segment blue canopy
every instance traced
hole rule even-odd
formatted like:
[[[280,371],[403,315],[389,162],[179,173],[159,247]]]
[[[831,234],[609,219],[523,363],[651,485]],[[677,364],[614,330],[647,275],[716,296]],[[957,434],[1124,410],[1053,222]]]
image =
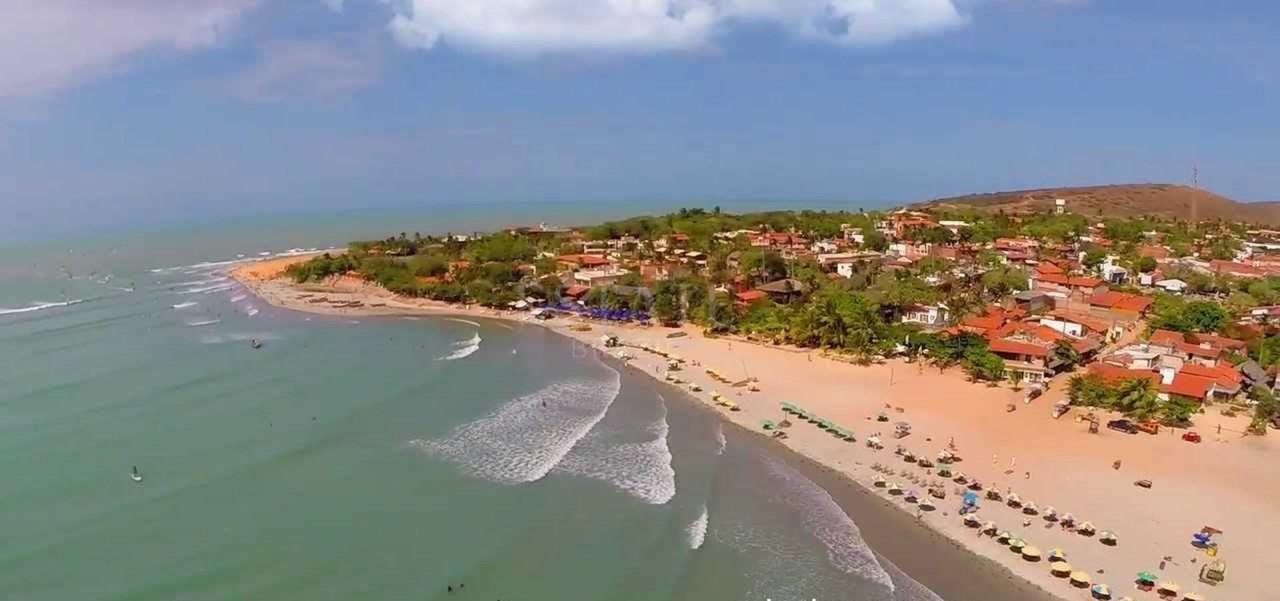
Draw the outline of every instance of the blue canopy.
[[[963,500],[966,505],[976,505],[978,500],[978,495],[974,492],[966,492],[963,496]]]

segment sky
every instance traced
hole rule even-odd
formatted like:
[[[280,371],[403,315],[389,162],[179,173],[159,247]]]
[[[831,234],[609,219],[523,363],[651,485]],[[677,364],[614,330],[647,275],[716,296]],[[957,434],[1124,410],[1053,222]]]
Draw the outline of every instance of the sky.
[[[1051,186],[1143,182],[1189,183],[1198,167],[1200,185],[1240,200],[1280,200],[1280,5],[1266,0],[431,0],[6,0],[0,4],[0,212],[0,236],[292,213],[430,207],[461,203],[574,201],[632,203],[641,211],[645,202],[759,200],[885,205],[967,193]]]

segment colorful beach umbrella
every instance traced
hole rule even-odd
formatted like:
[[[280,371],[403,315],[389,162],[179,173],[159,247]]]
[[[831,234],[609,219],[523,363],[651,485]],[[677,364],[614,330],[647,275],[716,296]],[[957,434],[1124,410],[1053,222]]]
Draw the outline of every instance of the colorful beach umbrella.
[[[1158,576],[1148,571],[1142,571],[1137,574],[1136,579],[1140,582],[1148,584],[1154,584],[1158,578]]]
[[[1066,555],[1064,551],[1060,548],[1056,548],[1049,551],[1048,557],[1049,561],[1056,562],[1066,562]]]
[[[1022,548],[1026,546],[1026,542],[1021,539],[1017,538],[1009,539],[1008,545],[1010,549],[1016,552],[1020,552]]]
[[[1111,598],[1111,592],[1109,586],[1105,584],[1097,584],[1092,587],[1091,591],[1093,596],[1098,599],[1107,600]]]

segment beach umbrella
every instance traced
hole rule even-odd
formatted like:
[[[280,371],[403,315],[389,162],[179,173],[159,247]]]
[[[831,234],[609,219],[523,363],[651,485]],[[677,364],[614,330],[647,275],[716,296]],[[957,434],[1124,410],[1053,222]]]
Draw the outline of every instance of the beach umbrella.
[[[1086,536],[1090,536],[1094,533],[1096,529],[1091,523],[1092,522],[1085,521],[1078,527],[1078,532]]]
[[[997,525],[992,521],[987,521],[982,528],[982,533],[988,533],[993,534],[998,531]]]
[[[1134,601],[1133,597],[1128,596],[1124,596],[1116,600],[1117,601]]]
[[[996,538],[997,541],[1003,544],[1007,544],[1011,537],[1011,534],[1007,531],[1001,531],[997,533]]]
[[[1205,601],[1204,597],[1198,593],[1192,592],[1193,593],[1188,593],[1183,597],[1183,601]]]
[[[1011,506],[1016,506],[1022,504],[1020,497],[1015,493],[1010,493],[1007,498],[1007,503]]]
[[[1027,502],[1022,509],[1023,513],[1030,515],[1034,515],[1038,513],[1038,509],[1036,505],[1032,502]]]
[[[975,528],[980,527],[981,523],[975,515],[969,514],[971,515],[966,515],[962,522],[969,527]]]
[[[1026,542],[1018,538],[1014,538],[1008,541],[1008,547],[1015,552],[1020,552],[1022,548],[1026,546]]]
[[[923,510],[928,511],[932,511],[936,509],[936,507],[931,501],[926,498],[919,503],[919,507]]]
[[[1104,544],[1111,545],[1115,545],[1118,541],[1118,540],[1115,534],[1109,531],[1103,531],[1099,537],[1099,541]]]
[[[1073,570],[1070,564],[1063,562],[1057,562],[1052,564],[1050,570],[1051,574],[1060,577],[1068,577]]]
[[[1041,558],[1041,553],[1039,549],[1033,546],[1027,546],[1022,548],[1021,553],[1023,559],[1030,561],[1039,561]]]
[[[1162,594],[1171,594],[1176,595],[1180,590],[1180,585],[1174,582],[1166,581],[1167,582],[1162,582],[1157,585],[1157,591]]]
[[[1064,551],[1060,548],[1056,548],[1049,551],[1048,557],[1049,561],[1054,562],[1066,562],[1066,555]]]
[[[1142,571],[1137,574],[1136,579],[1139,582],[1146,584],[1154,584],[1158,577],[1153,573],[1146,571]]]
[[[1086,572],[1080,571],[1075,571],[1070,574],[1069,578],[1072,584],[1082,587],[1088,587],[1091,583],[1091,578]]]
[[[886,480],[882,477],[878,477],[873,480],[873,486],[882,488],[886,486]]]
[[[1091,592],[1094,597],[1098,599],[1107,600],[1111,598],[1111,592],[1109,588],[1106,584],[1097,584],[1092,587]]]
[[[888,490],[890,494],[901,494],[901,489],[900,485],[896,482],[889,485],[889,490]]]
[[[1075,519],[1072,513],[1066,513],[1060,518],[1062,522],[1067,524],[1074,523]]]

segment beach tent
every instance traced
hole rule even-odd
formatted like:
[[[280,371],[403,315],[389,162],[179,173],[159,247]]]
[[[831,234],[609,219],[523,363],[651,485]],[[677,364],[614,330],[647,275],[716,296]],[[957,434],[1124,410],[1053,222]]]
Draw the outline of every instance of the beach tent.
[[[1091,592],[1094,598],[1102,600],[1109,600],[1111,596],[1111,592],[1108,585],[1104,584],[1097,584],[1092,587]]]
[[[1082,587],[1087,587],[1092,583],[1090,576],[1086,572],[1080,571],[1076,571],[1071,573],[1069,578],[1072,584]]]
[[[1066,577],[1070,575],[1073,570],[1070,564],[1063,562],[1053,563],[1050,569],[1051,574],[1061,577]]]
[[[1039,549],[1033,546],[1026,546],[1021,551],[1022,558],[1028,561],[1039,561],[1041,558],[1041,553]]]

